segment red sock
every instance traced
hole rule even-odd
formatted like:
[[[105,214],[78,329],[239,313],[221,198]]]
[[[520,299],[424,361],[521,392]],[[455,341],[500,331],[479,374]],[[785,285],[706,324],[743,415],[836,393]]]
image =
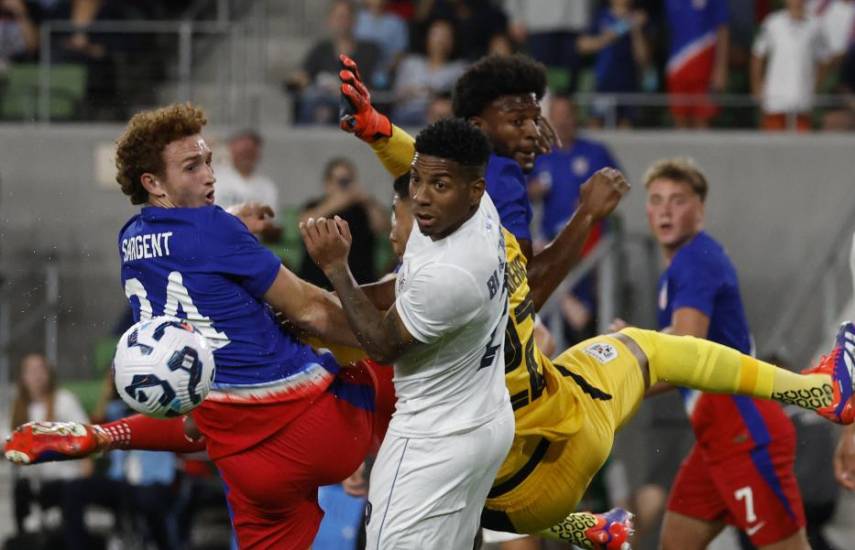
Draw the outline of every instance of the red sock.
[[[160,451],[169,451],[179,453],[190,453],[204,451],[206,447],[204,438],[194,441],[189,439],[184,433],[184,416],[170,419],[158,419],[138,414],[112,422],[99,425],[110,438],[110,448]]]

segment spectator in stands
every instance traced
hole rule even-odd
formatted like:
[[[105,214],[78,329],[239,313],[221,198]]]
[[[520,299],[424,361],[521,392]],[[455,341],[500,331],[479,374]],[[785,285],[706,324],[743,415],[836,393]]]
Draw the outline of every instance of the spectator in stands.
[[[596,77],[595,90],[599,93],[639,93],[642,75],[650,66],[650,52],[644,32],[644,27],[647,21],[647,13],[633,8],[633,0],[610,0],[609,6],[601,9],[596,16],[589,34],[581,36],[576,43],[581,54],[596,53],[595,71]],[[635,117],[633,107],[617,106],[615,119],[619,126],[630,127]],[[600,103],[593,106],[594,121],[602,126],[602,120],[608,116],[608,105]]]
[[[375,242],[377,237],[385,235],[389,225],[389,215],[385,208],[362,188],[359,182],[356,168],[351,160],[343,157],[335,157],[328,161],[323,171],[324,196],[308,201],[300,217],[301,222],[311,218],[339,216],[348,222],[352,238],[352,245],[348,260],[351,271],[358,283],[367,283],[376,281],[375,270]],[[299,277],[318,286],[331,289],[331,285],[324,274],[304,251],[299,273]]]
[[[380,50],[381,57],[378,63],[378,67],[373,76],[373,89],[386,89],[390,87],[394,73],[408,46],[409,40],[409,32],[406,24],[401,17],[394,13],[386,11],[387,0],[363,0],[363,7],[357,14],[354,36],[358,40],[375,43]]]
[[[262,155],[263,139],[257,131],[250,129],[242,129],[228,138],[229,161],[216,167],[215,200],[218,205],[227,208],[243,203],[256,202],[270,207],[272,215],[279,210],[279,191],[275,183],[267,176],[258,172],[258,166]],[[282,227],[269,219],[256,234],[265,243],[278,242],[282,235]]]
[[[465,63],[451,59],[454,48],[454,26],[448,20],[436,20],[430,26],[426,41],[426,55],[407,55],[400,65],[394,88],[395,105],[392,118],[395,123],[404,126],[420,127],[425,125],[428,106],[432,95],[450,92],[454,84],[465,69]]]
[[[493,0],[432,0],[418,3],[413,43],[423,43],[431,23],[437,19],[444,19],[453,22],[458,40],[457,51],[460,57],[468,61],[475,61],[486,54],[491,37],[507,29],[507,18],[504,12],[495,6]]]
[[[228,140],[229,158],[230,162],[216,167],[216,178],[215,199],[217,204],[225,208],[241,203],[253,201],[271,206],[275,210],[279,205],[279,192],[275,183],[268,176],[258,173],[257,168],[262,156],[263,140],[261,136],[257,131],[250,129],[243,129],[231,135]]]
[[[24,0],[0,0],[0,76],[4,73],[7,65],[10,61],[33,56],[39,47],[38,31],[31,18]]]
[[[836,82],[832,92],[843,97],[841,105],[833,107],[823,115],[823,130],[846,131],[855,130],[855,0],[811,0],[808,5],[808,12],[819,18],[826,38],[830,56],[830,69],[837,72]]]
[[[794,119],[796,129],[807,132],[811,127],[810,112],[813,106],[814,94],[825,73],[828,57],[828,45],[819,21],[808,14],[805,8],[805,0],[786,0],[786,8],[772,13],[764,20],[754,44],[751,69],[752,92],[761,103],[763,115],[761,126],[768,131],[783,130],[790,126],[788,118]]]
[[[566,71],[568,78],[567,90],[562,91],[575,92],[579,68],[579,58],[576,48],[577,37],[589,28],[592,18],[592,2],[588,0],[577,0],[570,2],[563,0],[541,0],[537,2],[522,0],[505,0],[504,7],[510,19],[510,34],[517,44],[525,47],[530,55],[550,68]]]
[[[501,32],[493,35],[490,39],[488,45],[487,55],[496,55],[509,56],[516,53],[516,46],[510,36],[505,32]]]
[[[57,387],[55,371],[43,354],[30,353],[21,360],[16,394],[11,413],[11,428],[32,421],[70,421],[88,423],[88,418],[76,397],[68,391]],[[19,534],[28,530],[28,517],[39,519],[38,514],[30,516],[34,503],[44,510],[62,507],[68,485],[73,480],[91,475],[93,463],[88,459],[75,461],[46,463],[15,471],[20,477],[14,481],[14,512],[16,528]],[[36,530],[45,529],[43,525]]]
[[[64,521],[65,549],[70,550],[88,550],[96,545],[88,531],[84,519],[84,513],[89,505],[96,504],[113,512],[115,528],[110,536],[118,543],[136,541],[152,541],[158,550],[178,550],[178,528],[175,509],[176,493],[173,489],[173,484],[176,479],[176,455],[168,452],[114,450],[108,456],[108,467],[106,473],[69,482],[65,492]],[[106,421],[114,421],[133,413],[119,397],[111,377],[108,373],[105,382],[105,390],[97,407]]]
[[[554,239],[570,218],[577,205],[580,186],[598,170],[605,167],[621,168],[606,146],[595,141],[577,137],[577,107],[569,96],[560,95],[550,98],[548,118],[561,141],[561,148],[556,147],[549,153],[539,156],[529,178],[528,191],[533,202],[543,202],[540,232],[541,242],[545,243]],[[594,334],[595,296],[592,277],[586,277],[574,289],[561,297],[561,308],[565,323],[565,336],[568,346]],[[585,252],[591,249],[598,239],[602,231],[602,225],[592,230]]]
[[[701,2],[682,0],[665,0],[668,27],[670,34],[670,48],[666,72],[668,93],[677,96],[695,96],[684,99],[673,98],[670,107],[676,126],[680,128],[706,128],[718,110],[708,96],[709,92],[720,93],[724,92],[727,84],[729,47],[729,14],[727,0],[708,0]]]
[[[829,54],[838,60],[842,58],[855,40],[855,0],[809,0],[806,7],[809,15],[819,18],[826,41]]]
[[[426,124],[432,124],[432,123],[442,119],[453,117],[453,106],[451,92],[444,92],[432,96],[428,105],[426,116]]]
[[[340,67],[338,56],[342,52],[357,62],[364,78],[371,81],[382,57],[381,51],[374,43],[356,39],[354,35],[355,8],[350,0],[332,0],[327,17],[327,28],[330,36],[314,45],[304,59],[301,69],[292,75],[286,83],[288,89],[298,93],[297,122],[301,124],[338,124],[339,87],[338,74]]]

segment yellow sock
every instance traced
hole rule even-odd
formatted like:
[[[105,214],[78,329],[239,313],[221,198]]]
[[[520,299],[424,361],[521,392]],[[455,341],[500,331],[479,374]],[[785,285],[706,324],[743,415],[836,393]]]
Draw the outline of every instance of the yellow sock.
[[[675,336],[662,333],[634,328],[629,328],[622,331],[641,347],[648,359],[651,386],[661,380],[672,384],[710,392],[744,395],[775,400],[813,410],[829,404],[832,398],[832,393],[830,376],[822,374],[798,374],[757,359],[720,344],[706,340],[687,336]]]

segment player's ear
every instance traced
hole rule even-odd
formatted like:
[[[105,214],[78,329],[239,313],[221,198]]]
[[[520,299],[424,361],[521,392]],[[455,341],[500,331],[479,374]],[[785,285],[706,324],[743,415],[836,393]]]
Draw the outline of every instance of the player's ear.
[[[478,205],[485,191],[486,183],[484,177],[480,177],[470,183],[470,203],[474,206]]]
[[[147,172],[140,175],[140,180],[143,186],[150,195],[155,196],[164,196],[165,192],[161,183],[159,182],[158,177],[154,174]]]

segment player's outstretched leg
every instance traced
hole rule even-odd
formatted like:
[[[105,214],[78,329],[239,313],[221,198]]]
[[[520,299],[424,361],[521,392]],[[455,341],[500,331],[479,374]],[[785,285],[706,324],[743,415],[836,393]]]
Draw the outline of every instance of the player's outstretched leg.
[[[833,351],[821,360],[818,366],[799,374],[775,366],[711,341],[685,336],[675,336],[634,328],[625,329],[619,334],[627,337],[640,347],[647,358],[651,385],[659,381],[709,392],[737,394],[775,400],[813,410],[836,423],[849,424],[855,420],[855,404],[853,400],[853,375],[855,371],[855,325],[849,322],[840,328]]]
[[[630,550],[629,537],[633,534],[632,514],[621,508],[615,508],[603,514],[594,514],[590,512],[580,512],[572,513],[560,523],[538,533],[541,537],[553,540],[560,540],[588,550]]]
[[[4,448],[4,455],[11,462],[22,465],[82,458],[98,453],[120,448],[127,449],[170,451],[180,453],[200,452],[206,449],[203,437],[194,441],[185,435],[185,418],[157,419],[138,414],[109,423],[92,425],[73,422],[30,422],[18,427],[7,439]]]

